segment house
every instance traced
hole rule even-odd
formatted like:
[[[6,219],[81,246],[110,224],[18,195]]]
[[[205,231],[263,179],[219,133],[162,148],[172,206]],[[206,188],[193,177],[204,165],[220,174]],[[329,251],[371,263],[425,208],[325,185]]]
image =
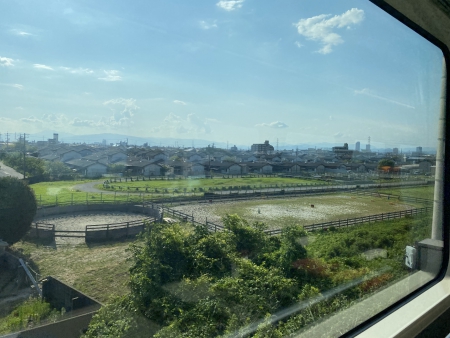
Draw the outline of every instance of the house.
[[[110,163],[122,162],[127,161],[127,155],[125,152],[119,151],[112,151],[110,152],[106,152],[106,154]]]
[[[228,168],[226,168],[226,173],[232,175],[241,175],[244,173],[243,170],[243,165],[236,163],[228,163]]]
[[[69,167],[76,170],[84,176],[87,177],[101,177],[102,175],[107,173],[107,165],[93,161],[88,160],[84,159],[74,159],[67,162],[66,163]]]
[[[187,166],[189,169],[189,175],[192,176],[200,176],[205,175],[205,166],[199,163],[191,163],[193,164],[188,164]]]
[[[253,163],[247,163],[248,169],[249,167],[249,172],[259,173],[266,174],[271,174],[273,171],[273,167],[271,164],[262,162],[257,162]]]
[[[193,154],[188,156],[188,161],[191,162],[198,162],[202,160],[202,157],[198,154]]]

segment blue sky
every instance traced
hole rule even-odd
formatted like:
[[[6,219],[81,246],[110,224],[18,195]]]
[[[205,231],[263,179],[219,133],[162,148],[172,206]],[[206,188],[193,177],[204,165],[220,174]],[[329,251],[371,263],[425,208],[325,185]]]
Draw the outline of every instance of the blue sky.
[[[232,0],[198,1],[30,1],[0,2],[0,133],[13,132],[36,133],[46,131],[77,134],[114,133],[145,137],[170,137],[189,140],[200,139],[243,145],[279,138],[280,144],[360,142],[365,145],[368,136],[379,147],[435,146],[439,102],[442,55],[440,50],[367,1]]]

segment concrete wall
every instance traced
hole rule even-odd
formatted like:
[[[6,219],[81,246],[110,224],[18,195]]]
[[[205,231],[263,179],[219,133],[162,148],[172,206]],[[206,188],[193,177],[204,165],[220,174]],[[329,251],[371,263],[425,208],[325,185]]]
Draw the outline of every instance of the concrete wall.
[[[100,303],[88,296],[53,277],[49,276],[44,279],[42,287],[44,301],[49,302],[51,306],[59,311],[64,307],[67,311],[62,320],[53,323],[45,324],[27,330],[6,335],[1,337],[8,338],[76,338],[80,337],[87,328],[95,312],[101,307]]]
[[[28,330],[6,335],[1,337],[8,338],[62,338],[60,337],[69,338],[79,338],[87,328],[95,312],[85,314],[81,315],[68,319],[45,325]]]

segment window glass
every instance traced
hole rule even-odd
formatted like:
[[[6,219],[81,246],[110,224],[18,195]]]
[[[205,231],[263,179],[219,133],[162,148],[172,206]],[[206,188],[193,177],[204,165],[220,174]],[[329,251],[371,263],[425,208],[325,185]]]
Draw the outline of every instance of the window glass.
[[[0,3],[0,176],[25,177],[36,197],[38,208],[30,234],[9,247],[8,252],[27,261],[38,281],[50,275],[106,305],[95,316],[86,335],[126,336],[187,337],[243,336],[279,337],[297,333],[339,335],[369,319],[434,278],[442,265],[442,187],[434,183],[442,179],[443,146],[437,142],[442,135],[440,96],[443,58],[441,50],[368,1],[278,1],[230,0],[193,2],[125,1],[19,1],[13,6]],[[16,304],[0,316],[0,334],[24,328],[8,324]],[[10,276],[0,296],[8,297],[14,292],[7,288]],[[11,210],[5,199],[0,209]],[[73,303],[63,311],[74,311]],[[49,311],[42,320],[50,320]]]

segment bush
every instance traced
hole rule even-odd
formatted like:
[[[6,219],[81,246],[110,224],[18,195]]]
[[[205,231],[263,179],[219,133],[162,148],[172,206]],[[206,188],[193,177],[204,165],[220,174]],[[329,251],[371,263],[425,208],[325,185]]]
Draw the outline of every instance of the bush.
[[[29,230],[32,222],[37,210],[37,203],[32,189],[24,182],[15,178],[6,177],[4,178],[0,178],[0,238],[10,244],[12,244],[20,240]]]

